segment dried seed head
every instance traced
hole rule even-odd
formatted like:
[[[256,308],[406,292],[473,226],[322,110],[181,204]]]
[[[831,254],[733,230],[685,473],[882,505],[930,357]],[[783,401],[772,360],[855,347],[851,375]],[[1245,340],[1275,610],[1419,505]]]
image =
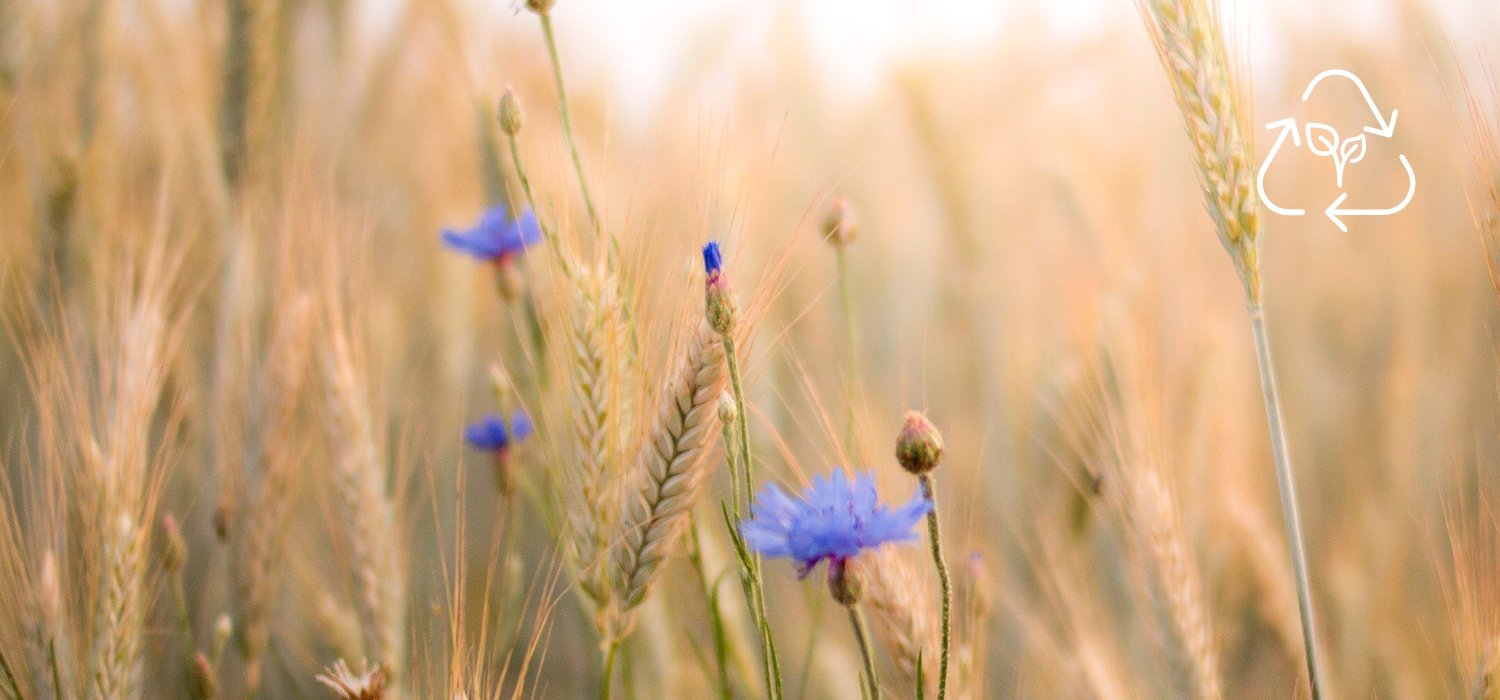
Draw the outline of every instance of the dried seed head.
[[[903,468],[915,475],[922,475],[930,472],[938,466],[943,456],[944,446],[942,436],[935,426],[921,413],[914,411],[908,411],[896,443],[896,457]]]
[[[718,243],[710,241],[703,249],[703,254],[706,277],[706,314],[710,325],[719,335],[728,335],[733,332],[737,318],[737,304],[731,287],[722,269],[722,256]]]
[[[858,558],[846,558],[832,561],[828,568],[828,582],[829,590],[833,598],[842,605],[849,607],[856,605],[864,596],[866,588],[866,580]]]
[[[523,124],[523,115],[520,104],[511,87],[507,86],[500,100],[498,110],[498,118],[502,131],[509,136],[515,136],[520,130]]]
[[[720,394],[717,412],[718,418],[721,424],[727,426],[732,425],[738,420],[738,409],[731,394],[727,391]]]
[[[382,700],[385,694],[386,672],[380,664],[369,665],[365,662],[361,662],[361,670],[357,673],[353,672],[343,660],[339,659],[323,673],[316,676],[316,680],[333,690],[340,700]]]
[[[850,244],[856,239],[858,232],[858,223],[852,207],[844,197],[836,195],[830,203],[824,217],[823,224],[823,233],[826,242],[835,247],[841,248]]]
[[[169,573],[175,573],[181,570],[184,565],[187,554],[187,546],[175,517],[168,512],[162,516],[162,529],[165,540],[162,562],[163,568]]]
[[[189,671],[190,689],[190,696],[195,700],[210,700],[218,695],[219,686],[215,669],[206,655],[201,651],[194,654]]]

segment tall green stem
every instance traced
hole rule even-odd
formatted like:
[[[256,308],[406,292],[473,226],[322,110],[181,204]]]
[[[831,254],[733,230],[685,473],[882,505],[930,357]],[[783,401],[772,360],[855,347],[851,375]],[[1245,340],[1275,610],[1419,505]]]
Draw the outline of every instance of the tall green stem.
[[[600,690],[599,695],[600,700],[608,700],[611,694],[612,678],[614,665],[621,645],[620,641],[616,640],[610,642],[605,653]]]
[[[928,530],[932,556],[939,578],[942,598],[941,605],[941,628],[940,665],[938,681],[938,700],[945,700],[949,673],[949,661],[951,641],[951,610],[952,596],[951,581],[942,551],[938,510],[933,479],[930,474],[923,474],[918,477],[924,497],[933,505],[927,516]]]
[[[739,456],[740,475],[743,480],[743,494],[747,507],[753,498],[748,429],[748,420],[735,339],[730,333],[721,336],[727,365],[730,375],[732,393],[739,416],[736,427]]]
[[[873,652],[864,618],[857,605],[849,605],[848,610],[851,624],[858,643],[862,658],[865,681],[868,691],[865,697],[875,699],[879,697],[878,682],[875,668]]]
[[[540,11],[538,15],[551,63],[554,81],[558,91],[560,107],[560,115],[565,137],[577,175],[582,196],[591,222],[597,236],[603,230],[591,195],[574,134],[564,79],[549,11]]]
[[[746,552],[741,557],[743,569],[742,574],[761,638],[762,660],[767,696],[775,700],[782,696],[782,680],[765,604],[762,578],[759,565],[759,555]],[[753,503],[748,427],[748,418],[736,345],[732,332],[720,335],[730,376],[732,393],[738,414],[736,425],[739,474],[743,481],[743,491],[735,494],[736,499],[743,494],[747,511]],[[736,517],[733,527],[737,527],[740,520]],[[738,503],[735,508],[738,513]]]
[[[1259,303],[1253,302],[1248,307],[1254,338],[1283,514],[1294,572],[1310,688],[1312,700],[1319,700],[1321,693],[1315,621],[1294,480],[1264,318],[1263,309]]]

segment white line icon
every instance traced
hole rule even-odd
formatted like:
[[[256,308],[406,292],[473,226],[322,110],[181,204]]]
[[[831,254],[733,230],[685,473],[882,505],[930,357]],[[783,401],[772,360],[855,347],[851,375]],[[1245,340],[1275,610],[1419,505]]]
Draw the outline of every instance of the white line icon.
[[[1361,216],[1384,216],[1399,212],[1409,204],[1415,194],[1416,182],[1414,171],[1404,153],[1398,156],[1408,176],[1409,186],[1405,197],[1394,206],[1386,208],[1339,208],[1350,194],[1342,190],[1346,166],[1362,161],[1367,151],[1367,134],[1389,139],[1393,136],[1399,112],[1393,108],[1388,117],[1381,113],[1369,91],[1354,73],[1340,69],[1330,69],[1316,75],[1306,87],[1301,98],[1304,103],[1310,98],[1316,86],[1327,77],[1344,77],[1357,87],[1371,111],[1376,125],[1364,125],[1361,134],[1342,140],[1336,130],[1325,124],[1310,122],[1305,123],[1307,149],[1313,154],[1332,158],[1335,168],[1335,181],[1341,192],[1323,212],[1341,231],[1348,232],[1348,227],[1340,217]],[[1306,209],[1279,206],[1266,195],[1264,183],[1266,172],[1290,135],[1293,147],[1302,148],[1303,137],[1294,117],[1288,117],[1268,123],[1265,128],[1278,131],[1275,141],[1257,173],[1257,190],[1263,204],[1274,213],[1289,216],[1306,215]]]

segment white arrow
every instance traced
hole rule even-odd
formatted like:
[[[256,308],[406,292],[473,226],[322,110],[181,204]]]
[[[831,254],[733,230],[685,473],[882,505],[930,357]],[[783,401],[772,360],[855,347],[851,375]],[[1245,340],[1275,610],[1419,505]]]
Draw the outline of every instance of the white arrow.
[[[1302,101],[1307,102],[1315,86],[1326,77],[1335,76],[1345,77],[1354,83],[1360,91],[1380,127],[1365,126],[1363,131],[1389,139],[1393,134],[1399,110],[1393,108],[1388,119],[1383,116],[1376,106],[1370,93],[1359,77],[1349,71],[1341,69],[1329,69],[1315,76],[1306,88],[1302,96]]]
[[[1283,215],[1294,216],[1303,215],[1307,212],[1303,209],[1290,209],[1281,207],[1272,202],[1266,193],[1264,185],[1265,174],[1269,166],[1290,133],[1295,146],[1300,146],[1300,138],[1294,118],[1288,117],[1265,125],[1267,129],[1281,129],[1272,148],[1266,157],[1257,175],[1257,188],[1261,200],[1271,211]]]
[[[1383,209],[1339,209],[1339,205],[1347,198],[1348,193],[1341,193],[1324,212],[1342,232],[1348,232],[1347,226],[1340,220],[1339,216],[1377,216],[1393,214],[1405,208],[1413,198],[1416,184],[1414,173],[1405,155],[1400,153],[1399,158],[1409,175],[1409,189],[1404,199],[1393,208]]]

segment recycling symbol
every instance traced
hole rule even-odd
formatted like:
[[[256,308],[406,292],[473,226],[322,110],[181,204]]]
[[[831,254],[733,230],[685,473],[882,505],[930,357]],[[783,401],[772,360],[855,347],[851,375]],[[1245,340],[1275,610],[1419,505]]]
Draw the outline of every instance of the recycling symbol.
[[[1267,170],[1289,138],[1293,147],[1300,148],[1304,146],[1315,156],[1330,158],[1333,162],[1334,177],[1339,193],[1323,212],[1341,231],[1348,232],[1348,227],[1342,217],[1367,216],[1387,216],[1403,210],[1412,200],[1416,186],[1415,176],[1406,155],[1398,154],[1409,180],[1406,196],[1393,206],[1382,208],[1346,208],[1342,206],[1350,194],[1343,189],[1346,168],[1364,159],[1369,144],[1368,137],[1391,138],[1395,132],[1398,110],[1392,108],[1388,117],[1382,115],[1365,85],[1355,74],[1343,69],[1329,69],[1315,76],[1307,86],[1301,98],[1305,104],[1319,83],[1330,77],[1346,78],[1357,87],[1373,115],[1374,125],[1367,125],[1356,135],[1343,139],[1331,125],[1307,121],[1300,130],[1295,117],[1287,117],[1267,124],[1265,128],[1278,131],[1274,144],[1257,173],[1257,189],[1262,203],[1271,211],[1284,216],[1301,216],[1307,214],[1305,209],[1280,207],[1267,196],[1264,183]]]

